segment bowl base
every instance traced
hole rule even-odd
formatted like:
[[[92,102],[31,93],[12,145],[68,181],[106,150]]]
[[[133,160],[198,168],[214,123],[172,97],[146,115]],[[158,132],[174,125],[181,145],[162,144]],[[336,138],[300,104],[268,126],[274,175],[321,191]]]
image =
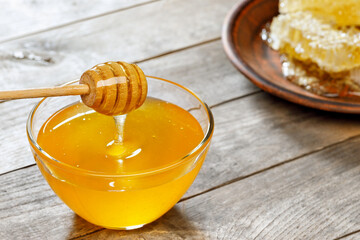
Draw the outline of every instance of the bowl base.
[[[131,230],[138,229],[144,226],[146,224],[139,224],[141,225],[137,225],[126,227],[117,227],[119,228],[115,227],[113,227],[101,226],[107,229],[118,230]]]

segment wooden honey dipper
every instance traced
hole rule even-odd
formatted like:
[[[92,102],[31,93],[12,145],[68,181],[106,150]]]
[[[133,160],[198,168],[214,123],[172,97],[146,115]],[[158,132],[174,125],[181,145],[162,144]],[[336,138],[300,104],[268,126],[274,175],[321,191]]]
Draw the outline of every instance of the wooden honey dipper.
[[[4,100],[29,98],[75,95],[80,95],[84,104],[100,113],[107,115],[116,115],[125,114],[141,106],[145,101],[147,94],[147,83],[146,78],[142,70],[136,65],[123,62],[108,62],[97,65],[83,73],[81,77],[78,85],[70,85],[58,87],[33,89],[6,91],[0,91],[0,99]]]

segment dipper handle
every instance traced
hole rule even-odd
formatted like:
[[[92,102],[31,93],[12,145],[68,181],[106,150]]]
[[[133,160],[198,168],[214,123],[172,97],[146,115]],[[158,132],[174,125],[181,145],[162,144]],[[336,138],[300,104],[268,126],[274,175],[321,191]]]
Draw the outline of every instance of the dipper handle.
[[[97,65],[83,73],[81,77],[78,85],[70,85],[58,87],[7,91],[0,91],[0,99],[5,100],[27,98],[47,97],[73,95],[80,95],[84,104],[100,113],[111,116],[116,115],[125,114],[141,106],[145,101],[147,94],[147,84],[146,77],[142,70],[136,65],[123,62],[108,62]]]
[[[81,84],[77,85],[70,85],[58,87],[43,88],[31,89],[18,90],[6,91],[0,91],[0,99],[3,100],[7,100],[20,99],[28,98],[51,97],[58,96],[77,95],[89,94],[90,90],[89,86],[85,84]]]

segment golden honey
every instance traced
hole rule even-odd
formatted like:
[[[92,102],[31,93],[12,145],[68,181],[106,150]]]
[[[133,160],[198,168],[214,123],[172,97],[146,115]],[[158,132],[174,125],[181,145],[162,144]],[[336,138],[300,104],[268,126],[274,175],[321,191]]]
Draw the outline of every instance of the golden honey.
[[[355,0],[345,1],[326,1],[325,5],[322,1],[298,0],[293,1],[287,0],[281,0],[279,3],[280,14],[272,19],[271,25],[267,25],[261,32],[261,37],[275,50],[282,54],[282,71],[284,76],[292,82],[313,93],[327,97],[336,97],[347,98],[353,100],[360,100],[360,31],[358,25],[360,17],[360,12],[356,10],[360,2]],[[327,6],[326,8],[320,6]]]
[[[360,31],[357,27],[340,28],[309,12],[294,12],[296,13],[283,14],[279,15],[273,19],[270,28],[270,38],[273,40],[269,43],[272,48],[288,55],[288,56],[304,62],[310,61],[316,63],[323,71],[339,73],[337,72],[349,71],[360,66]]]
[[[279,9],[280,13],[285,13],[303,11],[309,11],[314,14],[318,15],[324,18],[328,21],[332,23],[336,23],[337,25],[344,26],[360,25],[360,0],[298,0],[279,0]]]
[[[123,127],[122,142],[117,141],[117,128],[113,117],[100,114],[80,103],[73,104],[53,114],[43,125],[38,133],[37,142],[42,149],[58,161],[43,161],[47,158],[41,153],[35,154],[35,158],[41,171],[56,194],[72,209],[82,217],[90,222],[104,227],[118,229],[132,229],[153,221],[158,218],[173,206],[186,191],[195,178],[208,151],[189,159],[185,158],[202,140],[204,136],[203,130],[197,120],[187,111],[173,104],[152,98],[147,98],[143,106],[127,115]]]

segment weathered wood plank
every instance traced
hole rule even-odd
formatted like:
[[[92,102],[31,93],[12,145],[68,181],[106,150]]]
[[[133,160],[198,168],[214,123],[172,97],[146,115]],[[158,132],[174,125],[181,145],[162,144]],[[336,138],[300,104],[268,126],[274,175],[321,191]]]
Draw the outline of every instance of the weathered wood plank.
[[[360,191],[360,162],[358,158],[360,154],[360,139],[357,138],[303,158],[229,185],[223,187],[180,203],[168,213],[156,222],[142,229],[126,232],[103,230],[80,239],[134,239],[139,236],[145,239],[166,239],[169,233],[175,239],[185,239],[189,238],[198,239],[332,239],[360,229]]]
[[[76,215],[63,204],[54,194],[41,175],[36,165],[28,168],[19,170],[15,172],[0,176],[1,180],[0,195],[0,239],[64,239],[82,235],[101,228],[88,223]],[[47,231],[44,231],[46,227]]]
[[[182,84],[193,90],[202,96],[207,103],[211,105],[257,91],[259,90],[254,86],[233,68],[227,59],[222,49],[220,40],[210,43],[140,63],[140,67],[151,75],[167,78]],[[0,155],[0,173],[2,173],[34,163],[29,149],[25,131],[25,125],[28,114],[34,102],[39,100],[17,100],[0,104],[0,133],[0,150],[3,154]]]
[[[0,151],[3,151],[0,155],[1,166],[0,167],[0,174],[35,163],[34,159],[33,159],[27,138],[26,131],[26,123],[29,113],[33,106],[38,100],[33,99],[29,100],[19,100],[8,102],[0,103]]]
[[[187,87],[194,91],[210,106],[239,97],[256,92],[261,91],[251,83],[231,65],[224,52],[221,41],[217,40],[200,46],[178,52],[165,56],[139,63],[139,66],[149,75],[161,77],[174,81]]]
[[[291,104],[270,96],[264,93],[255,95],[218,106],[214,110],[217,126],[211,150],[200,174],[186,196],[192,195],[227,182],[261,170],[262,169],[300,155],[343,140],[359,133],[359,117],[337,114],[323,113]],[[39,176],[34,166],[0,176],[0,188],[2,192],[0,203],[13,201],[11,209],[0,210],[0,218],[6,217],[7,224],[1,226],[7,234],[12,234],[11,231],[18,231],[11,227],[15,220],[10,220],[22,209],[22,203],[30,202],[29,198],[43,199],[43,195],[39,192],[49,189],[44,187],[34,195],[32,188],[27,186],[27,182],[41,181],[37,179],[30,181],[27,176]],[[338,146],[334,146],[332,151],[323,155],[316,153],[310,160],[302,161],[294,166],[298,168],[300,175],[313,171],[319,174],[319,178],[323,178],[320,168],[324,167],[325,181],[332,166],[340,165],[342,159],[331,158],[331,154],[338,158],[343,151],[345,161],[355,161],[359,153],[356,147],[359,140],[347,144],[343,144],[342,150]],[[59,226],[61,222],[72,222],[73,216],[70,211],[63,210],[59,213],[50,209],[47,210],[48,215],[44,216],[35,208],[31,213],[21,214],[25,227],[24,232],[30,231],[34,239],[41,234],[47,236],[64,237],[64,234],[73,237],[80,236],[76,230],[69,233],[68,225],[57,228],[52,228],[52,224],[46,224],[40,228],[39,232],[34,233],[31,229],[38,225],[36,221],[47,222],[49,218],[56,218]],[[252,177],[243,180],[251,192],[242,193],[235,189],[228,190],[225,194],[230,195],[232,191],[237,200],[249,198],[262,190],[257,188],[263,187],[268,190],[272,189],[271,180],[273,176],[269,174],[268,181],[265,185],[261,181],[249,182]],[[209,216],[203,215],[206,227],[211,221],[226,225],[230,220],[226,211],[221,215],[222,208],[214,217],[209,220]],[[284,179],[274,178],[275,190],[287,181],[288,168],[274,174]],[[15,193],[11,194],[6,193],[9,183],[1,179],[5,179],[18,184],[11,187]],[[82,234],[95,228],[91,225],[87,225],[76,219],[83,224]],[[236,203],[235,199],[224,203],[236,212],[240,207],[231,208],[231,205]],[[177,231],[181,236],[183,229],[187,232],[190,228],[180,224]],[[217,207],[213,204],[202,207],[204,212]],[[154,232],[161,231],[164,227],[156,225],[151,225]],[[26,191],[22,197],[16,198],[12,195],[22,191]],[[334,192],[334,196],[348,196],[341,192]],[[321,159],[320,164],[314,163],[314,169],[311,168],[311,163]],[[339,182],[352,180],[344,177],[344,180],[337,178]],[[201,215],[195,215],[202,219],[195,219],[199,222],[203,222]],[[208,197],[218,190],[203,195]],[[184,225],[189,216],[183,216]],[[329,166],[325,166],[329,154]],[[44,180],[37,184],[47,185]],[[332,165],[331,159],[338,161]],[[291,180],[291,184],[295,184],[297,180]],[[263,197],[264,202],[268,202],[268,198]],[[306,186],[319,186],[312,183]],[[307,169],[301,169],[302,163]],[[296,175],[295,169],[290,175]],[[180,205],[185,207],[188,201],[184,201],[185,205]],[[347,188],[351,192],[354,188]],[[205,203],[207,199],[200,199]],[[264,205],[267,210],[270,206]],[[205,227],[205,232],[210,230]],[[344,185],[344,191],[348,185]],[[356,208],[355,204],[350,206]],[[307,204],[304,208],[310,207]],[[276,200],[270,204],[275,204]],[[181,217],[178,213],[176,217]]]
[[[9,1],[1,0],[0,3],[3,7],[0,8],[0,32],[2,33],[0,36],[0,42],[15,38],[15,37],[28,34],[61,25],[66,24],[83,19],[122,9],[142,3],[148,2],[151,0],[138,0],[106,1],[96,0],[88,1],[84,0],[66,1],[37,1],[15,0]]]
[[[199,175],[204,176],[197,179],[187,195],[192,195],[222,184],[235,178],[240,178],[265,168],[322,148],[326,146],[360,134],[360,128],[359,117],[321,112],[301,107],[262,93],[225,104],[214,109],[216,128],[209,155]],[[7,106],[9,113],[3,116],[5,127],[1,129],[3,133],[0,137],[1,148],[4,153],[1,158],[3,172],[7,171],[33,163],[26,138],[24,125],[26,114],[19,118],[17,114],[21,111],[9,102],[0,104],[0,111],[5,112],[2,107]],[[214,180],[208,182],[209,177]]]
[[[340,239],[343,240],[356,240],[360,239],[360,228],[359,230],[351,234],[347,235],[343,237],[337,238],[336,240]]]
[[[360,134],[360,116],[345,115],[318,111],[293,104],[277,98],[263,92],[213,108],[213,113],[215,117],[215,131],[210,151],[197,179],[186,195],[189,196],[217,186],[237,178],[241,178],[260,170],[320,149],[328,145],[336,143]]]
[[[120,60],[131,62],[142,60],[213,39],[219,39],[221,30],[221,23],[231,7],[237,0],[220,1],[214,0],[194,0],[190,2],[178,0],[160,1],[97,18],[67,26],[6,43],[0,45],[0,85],[2,90],[43,86],[49,86],[78,78],[85,70],[99,63],[111,60]]]
[[[111,239],[125,238],[176,239],[185,237],[238,239],[243,237],[251,239],[258,235],[260,239],[289,238],[293,236],[312,237],[305,233],[324,236],[337,237],[359,229],[358,179],[359,169],[355,158],[359,153],[355,146],[360,141],[354,140],[351,145],[343,144],[342,150],[336,146],[321,152],[218,189],[183,202],[160,220],[139,231],[124,233],[104,230],[87,237],[91,239],[107,237]],[[221,19],[233,2],[208,1],[192,1],[190,10],[187,1],[160,2],[142,6],[139,14],[133,9],[0,45],[1,56],[0,83],[12,79],[6,89],[35,86],[49,86],[77,76],[91,65],[111,59],[120,59],[128,61],[138,61],[219,37]],[[321,112],[296,106],[265,94],[262,93],[238,100],[214,108],[217,126],[211,151],[197,180],[186,196],[190,196],[277,164],[360,134],[359,117]],[[0,176],[0,239],[59,239],[79,237],[100,229],[87,223],[67,209],[51,192],[35,167],[30,167]],[[243,79],[225,60],[219,41],[190,49],[145,62],[141,65],[149,75],[156,75],[183,83],[202,95],[209,103],[213,104],[256,91],[248,82],[236,81]],[[5,136],[0,136],[0,149],[9,171],[19,162],[18,168],[32,163],[25,136],[25,119],[31,102],[19,101],[0,104],[0,122],[5,123],[0,130]],[[349,156],[342,161],[337,158],[344,149]],[[204,13],[197,13],[199,8],[206,6]],[[305,223],[297,229],[297,223]],[[146,13],[154,17],[146,18]],[[221,76],[228,72],[227,78]],[[19,60],[24,53],[24,60]]]

